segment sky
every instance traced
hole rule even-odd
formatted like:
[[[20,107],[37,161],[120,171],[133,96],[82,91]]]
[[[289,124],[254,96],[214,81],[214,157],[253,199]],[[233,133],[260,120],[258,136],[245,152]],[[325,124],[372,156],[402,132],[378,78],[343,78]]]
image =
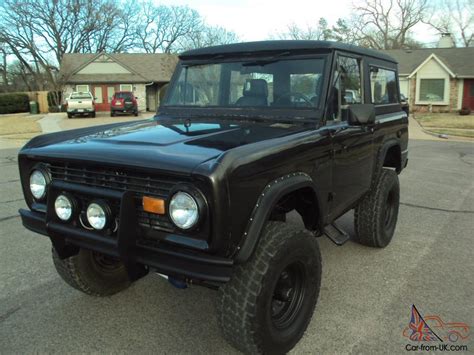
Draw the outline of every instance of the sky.
[[[316,25],[320,17],[326,18],[330,25],[334,25],[338,18],[350,16],[353,0],[155,0],[156,4],[171,5],[187,5],[196,10],[212,25],[217,25],[233,31],[244,41],[263,40],[267,39],[273,34],[284,32],[289,24],[294,23],[303,28]],[[422,42],[428,43],[437,41],[438,35],[426,25],[419,25],[414,32],[414,37]]]

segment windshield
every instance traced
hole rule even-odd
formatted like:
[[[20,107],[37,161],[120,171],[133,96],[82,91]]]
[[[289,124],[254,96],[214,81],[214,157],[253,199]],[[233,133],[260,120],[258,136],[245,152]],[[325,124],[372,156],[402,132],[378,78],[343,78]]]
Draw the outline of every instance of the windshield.
[[[120,93],[115,93],[115,95],[114,95],[116,99],[132,99],[133,96],[131,92],[118,92]]]
[[[165,106],[223,107],[252,107],[263,108],[267,107],[284,108],[318,108],[321,94],[324,65],[324,58],[313,58],[311,59],[261,60],[242,62],[215,63],[190,66],[181,66],[177,78],[172,85]]]

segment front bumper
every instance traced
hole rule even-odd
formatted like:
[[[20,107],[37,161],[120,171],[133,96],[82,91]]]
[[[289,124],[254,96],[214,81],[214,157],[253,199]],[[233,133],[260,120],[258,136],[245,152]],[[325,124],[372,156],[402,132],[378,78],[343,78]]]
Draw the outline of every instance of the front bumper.
[[[115,238],[60,222],[54,216],[53,202],[58,191],[84,190],[82,186],[71,184],[61,184],[53,183],[48,192],[47,214],[23,209],[19,210],[23,225],[29,230],[49,237],[60,257],[67,257],[72,250],[77,250],[77,247],[95,251],[122,259],[132,281],[142,276],[143,265],[153,269],[165,275],[190,279],[197,281],[205,281],[219,283],[224,283],[230,280],[233,268],[233,260],[194,251],[190,251],[161,242],[138,239],[136,231],[136,220],[130,212],[133,208],[133,193],[97,189],[97,194],[104,197],[120,199],[120,224]]]

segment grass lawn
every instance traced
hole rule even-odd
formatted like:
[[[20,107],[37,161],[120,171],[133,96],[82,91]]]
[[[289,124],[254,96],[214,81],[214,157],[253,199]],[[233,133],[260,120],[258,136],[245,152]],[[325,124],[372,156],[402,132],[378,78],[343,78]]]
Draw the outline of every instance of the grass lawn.
[[[0,115],[0,137],[5,138],[30,138],[41,133],[41,129],[39,124],[36,122],[44,116],[42,115],[27,115],[13,114],[11,115]]]
[[[432,130],[431,128],[448,129],[471,130],[474,130],[474,115],[462,116],[456,113],[440,113],[420,114],[418,113],[414,115],[415,118],[425,129]]]

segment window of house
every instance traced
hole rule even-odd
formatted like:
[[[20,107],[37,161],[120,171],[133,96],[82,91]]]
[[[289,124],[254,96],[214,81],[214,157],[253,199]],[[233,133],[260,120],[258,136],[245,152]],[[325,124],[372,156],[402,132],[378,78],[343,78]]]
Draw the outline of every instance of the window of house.
[[[121,84],[120,87],[120,91],[133,91],[133,85],[131,84]]]
[[[431,101],[435,102],[444,101],[445,79],[420,79],[419,100],[422,101]]]
[[[390,104],[399,102],[398,97],[398,91],[397,86],[396,75],[395,71],[374,67],[370,67],[370,79],[371,93],[372,103],[377,104]]]
[[[76,92],[89,92],[89,85],[76,85]]]

